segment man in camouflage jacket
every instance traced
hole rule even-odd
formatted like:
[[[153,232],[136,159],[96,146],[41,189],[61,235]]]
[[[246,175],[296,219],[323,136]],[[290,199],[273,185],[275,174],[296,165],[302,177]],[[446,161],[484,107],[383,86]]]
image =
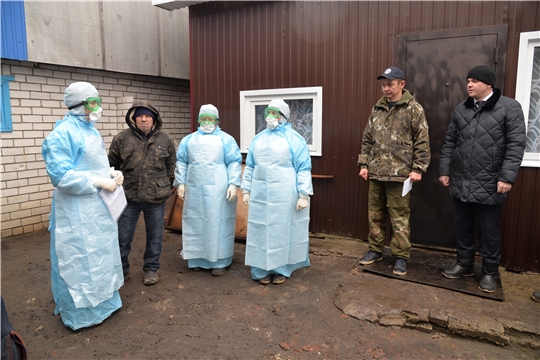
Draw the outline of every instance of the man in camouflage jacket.
[[[159,281],[157,273],[162,246],[164,223],[165,202],[172,193],[169,179],[174,172],[176,157],[175,145],[170,136],[161,130],[162,126],[162,120],[158,111],[147,100],[135,100],[124,118],[129,128],[119,133],[114,137],[109,150],[109,161],[110,165],[124,174],[124,188],[128,204],[118,222],[119,243],[125,280],[129,279],[130,265],[128,259],[138,220],[141,211],[143,212],[146,230],[146,249],[144,255],[144,285],[153,285]]]
[[[358,175],[369,182],[368,200],[369,252],[360,260],[360,264],[367,265],[381,259],[384,246],[386,223],[386,211],[389,213],[393,231],[390,247],[392,255],[396,258],[393,273],[397,275],[405,275],[407,271],[407,261],[410,256],[410,193],[402,197],[403,182],[408,178],[412,182],[420,181],[430,162],[430,152],[428,126],[423,108],[415,99],[414,94],[405,89],[405,77],[402,70],[396,67],[390,67],[377,78],[381,83],[383,95],[373,108],[363,135],[362,148],[358,158],[358,164],[361,169]]]

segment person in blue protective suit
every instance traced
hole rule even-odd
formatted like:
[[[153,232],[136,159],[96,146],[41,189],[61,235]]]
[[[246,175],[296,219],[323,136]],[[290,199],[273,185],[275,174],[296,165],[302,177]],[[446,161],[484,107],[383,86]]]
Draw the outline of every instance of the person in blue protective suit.
[[[212,269],[211,274],[215,276],[223,275],[232,262],[234,251],[234,240],[236,221],[237,189],[240,185],[242,156],[234,138],[220,129],[218,108],[210,104],[201,106],[198,117],[199,127],[197,131],[183,138],[178,149],[174,183],[179,197],[184,200],[182,219],[182,237],[183,245],[181,256],[188,261],[188,267],[197,270],[202,269]]]
[[[57,123],[54,129],[45,139],[42,145],[42,155],[46,165],[46,170],[55,188],[49,217],[50,223],[51,245],[50,252],[52,269],[51,273],[53,294],[56,305],[55,314],[60,314],[64,324],[74,330],[99,324],[122,306],[118,290],[123,284],[122,266],[118,244],[117,226],[100,195],[100,191],[114,192],[123,181],[123,174],[110,168],[103,140],[93,124],[101,118],[101,100],[95,87],[88,82],[76,82],[66,88],[63,101],[69,110],[63,119]]]
[[[249,206],[246,247],[246,265],[251,266],[251,277],[264,285],[271,283],[282,284],[296,269],[309,266],[309,196],[313,194],[311,174],[311,160],[308,147],[302,136],[294,130],[288,122],[290,115],[289,106],[281,99],[273,99],[265,110],[267,128],[255,136],[249,148],[241,186],[243,194],[243,202]]]

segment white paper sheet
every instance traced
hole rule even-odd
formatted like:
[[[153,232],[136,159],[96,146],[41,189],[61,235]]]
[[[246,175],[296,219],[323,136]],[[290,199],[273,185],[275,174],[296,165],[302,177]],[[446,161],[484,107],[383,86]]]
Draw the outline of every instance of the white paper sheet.
[[[412,187],[413,183],[411,182],[410,178],[408,178],[404,181],[403,186],[402,193],[402,197],[407,195],[412,189]]]
[[[125,195],[124,190],[122,186],[118,186],[116,190],[113,192],[106,191],[102,189],[100,192],[100,194],[106,205],[113,220],[116,222],[121,215],[125,209],[127,205],[127,201]]]

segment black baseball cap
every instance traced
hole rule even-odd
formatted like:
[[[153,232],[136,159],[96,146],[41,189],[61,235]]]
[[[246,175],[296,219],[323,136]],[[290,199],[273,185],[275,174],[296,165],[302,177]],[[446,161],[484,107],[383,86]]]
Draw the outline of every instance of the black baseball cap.
[[[405,76],[403,72],[400,68],[394,66],[390,66],[392,67],[387,68],[382,74],[377,77],[377,81],[378,80],[385,78],[391,80],[400,79],[405,80]]]

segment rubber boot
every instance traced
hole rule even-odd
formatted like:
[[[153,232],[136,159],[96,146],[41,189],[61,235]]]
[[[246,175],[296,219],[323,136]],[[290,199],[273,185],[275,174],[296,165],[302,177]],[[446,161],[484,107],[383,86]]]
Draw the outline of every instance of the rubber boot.
[[[485,292],[492,293],[497,290],[497,286],[496,279],[498,273],[498,269],[499,263],[493,263],[483,260],[482,265],[482,275],[479,286],[480,290]]]
[[[472,276],[474,273],[474,256],[475,256],[474,252],[457,252],[457,260],[455,264],[451,267],[447,269],[443,270],[442,274],[446,277],[452,279],[459,278],[463,276]]]

